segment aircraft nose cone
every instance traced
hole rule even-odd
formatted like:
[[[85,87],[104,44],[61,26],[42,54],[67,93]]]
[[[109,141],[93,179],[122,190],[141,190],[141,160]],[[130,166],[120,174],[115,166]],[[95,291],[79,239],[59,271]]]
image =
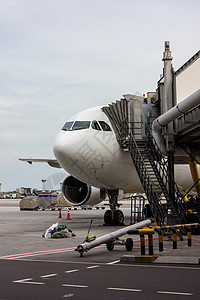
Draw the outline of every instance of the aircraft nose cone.
[[[64,156],[67,149],[68,149],[67,145],[67,141],[63,133],[61,131],[56,137],[53,148],[54,154],[57,160],[60,162],[62,161],[63,157]]]
[[[80,136],[75,132],[70,132],[60,131],[56,137],[53,148],[54,154],[57,160],[60,164],[67,172],[71,172],[71,167],[74,163],[75,159],[75,156],[77,160],[77,152],[80,146]]]
[[[55,140],[53,150],[54,150],[54,154],[57,160],[64,170],[70,174],[76,177],[80,176],[80,173],[82,173],[84,168],[84,173],[86,173],[86,165],[88,161],[89,157],[88,156],[89,150],[88,142],[86,136],[84,132],[70,131],[62,131],[60,132],[59,132]]]

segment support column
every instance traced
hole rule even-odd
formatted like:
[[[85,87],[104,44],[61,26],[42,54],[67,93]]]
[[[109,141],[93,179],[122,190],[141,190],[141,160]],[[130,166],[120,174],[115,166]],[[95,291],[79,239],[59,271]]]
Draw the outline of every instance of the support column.
[[[174,181],[175,183],[174,176],[174,152],[172,151],[168,151],[167,156],[168,154],[168,183],[169,181],[168,191],[173,200],[175,199],[175,192]]]
[[[141,250],[141,255],[145,255],[145,238],[144,234],[140,234],[140,238]]]
[[[153,255],[153,235],[152,234],[148,234],[148,238],[149,250],[149,255]]]

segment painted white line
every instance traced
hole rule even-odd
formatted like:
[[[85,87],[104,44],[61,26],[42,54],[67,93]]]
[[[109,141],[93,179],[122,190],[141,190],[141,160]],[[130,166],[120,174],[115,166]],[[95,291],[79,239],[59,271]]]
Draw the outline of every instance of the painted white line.
[[[45,275],[39,276],[42,278],[47,278],[59,275],[57,274],[47,274],[49,275]]]
[[[112,265],[120,262],[120,260],[118,260],[111,262],[107,263],[107,265]]]
[[[85,267],[88,269],[92,269],[100,267],[99,265],[95,265],[93,266]]]
[[[75,269],[71,270],[65,271],[65,273],[71,273],[79,271],[78,269]]]
[[[27,281],[32,280],[32,278],[28,278],[24,279],[13,281],[15,283],[25,283]]]
[[[33,279],[31,278],[26,278],[28,279],[24,279],[13,281],[13,283],[24,283],[28,284],[41,285],[45,284],[46,283],[38,282],[29,281]]]
[[[111,287],[106,289],[110,290],[123,291],[136,292],[140,292],[143,291],[139,289],[135,289],[121,288],[113,288]]]
[[[158,294],[169,294],[178,295],[191,296],[194,294],[192,293],[181,292],[177,292],[163,291],[157,291]]]
[[[185,266],[185,267],[176,266],[172,266],[168,265],[169,266],[161,265],[146,265],[132,264],[128,265],[130,264],[126,264],[120,263],[120,265],[126,265],[127,267],[138,268],[138,267],[143,268],[156,268],[171,269],[176,269],[191,270],[200,270],[200,268],[198,267],[189,267]]]
[[[61,285],[64,287],[69,287],[82,288],[88,288],[88,286],[80,285],[64,284]]]

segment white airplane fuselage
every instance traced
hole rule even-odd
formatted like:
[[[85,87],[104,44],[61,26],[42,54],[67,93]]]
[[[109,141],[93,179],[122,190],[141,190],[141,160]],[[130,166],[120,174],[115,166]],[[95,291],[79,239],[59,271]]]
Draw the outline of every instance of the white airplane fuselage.
[[[117,140],[111,124],[108,118],[101,109],[101,107],[96,107],[82,111],[72,118],[67,123],[68,128],[60,131],[56,138],[54,146],[54,154],[60,165],[70,174],[81,181],[98,188],[103,188],[112,190],[116,189],[120,189],[126,192],[143,192],[143,188],[138,176],[129,152],[122,150]],[[179,186],[183,187],[186,190],[190,188],[192,184],[192,178],[190,173],[189,166],[183,165],[175,165],[175,180]],[[80,121],[86,122],[86,128],[80,129],[78,125],[76,129],[72,127],[82,122]],[[111,130],[104,130],[100,123],[109,125]]]

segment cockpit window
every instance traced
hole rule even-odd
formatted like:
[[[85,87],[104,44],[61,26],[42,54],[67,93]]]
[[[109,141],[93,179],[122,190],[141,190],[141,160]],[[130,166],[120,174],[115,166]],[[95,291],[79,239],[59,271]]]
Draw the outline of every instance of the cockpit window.
[[[73,126],[72,129],[72,130],[76,130],[85,129],[89,128],[90,124],[90,121],[76,121]]]
[[[111,129],[109,125],[105,122],[103,121],[99,121],[100,124],[104,132],[105,131],[111,131]]]
[[[93,121],[91,125],[91,127],[95,130],[97,130],[101,131],[101,129],[97,121]]]
[[[62,129],[62,130],[69,131],[71,129],[72,125],[74,122],[72,121],[70,122],[66,122]]]
[[[71,122],[66,122],[63,127],[62,130],[67,131],[75,130],[86,129],[90,127],[90,121],[69,121]],[[94,120],[93,122],[92,120],[91,128],[95,130],[102,131],[100,130],[107,131],[111,131],[111,129],[109,125],[104,121],[98,121]]]

